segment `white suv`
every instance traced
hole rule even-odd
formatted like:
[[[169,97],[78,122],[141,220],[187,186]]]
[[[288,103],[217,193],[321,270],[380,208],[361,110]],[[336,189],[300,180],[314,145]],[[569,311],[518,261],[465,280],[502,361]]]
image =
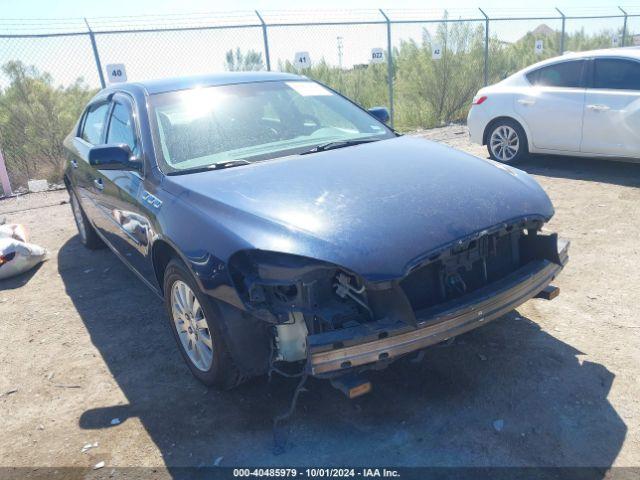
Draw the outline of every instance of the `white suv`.
[[[516,73],[494,85],[481,89],[474,98],[467,120],[472,142],[487,146],[491,158],[503,162],[515,162],[529,153],[537,153],[622,159],[630,161],[640,161],[640,48],[630,47],[567,54],[538,63]]]

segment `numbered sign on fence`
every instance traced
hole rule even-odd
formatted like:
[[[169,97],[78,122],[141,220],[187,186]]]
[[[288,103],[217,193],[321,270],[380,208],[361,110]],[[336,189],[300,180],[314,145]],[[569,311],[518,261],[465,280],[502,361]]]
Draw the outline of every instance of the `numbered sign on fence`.
[[[308,52],[296,52],[295,55],[294,59],[294,63],[295,67],[300,69],[309,68],[311,65],[310,57]]]
[[[371,51],[371,60],[370,58],[371,63],[383,63],[385,60],[384,54],[384,50],[381,48],[373,48]]]
[[[126,68],[124,64],[107,64],[106,69],[109,83],[127,82]]]
[[[543,45],[543,40],[536,40],[534,49],[535,53],[539,55],[543,53],[544,46]]]
[[[441,45],[436,44],[432,44],[432,59],[437,60],[441,59],[442,57],[442,49]]]

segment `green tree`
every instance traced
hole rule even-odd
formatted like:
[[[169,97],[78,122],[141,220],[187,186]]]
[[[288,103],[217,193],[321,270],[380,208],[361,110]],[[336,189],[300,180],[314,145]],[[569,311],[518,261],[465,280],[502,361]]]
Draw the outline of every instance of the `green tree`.
[[[225,53],[225,69],[228,71],[254,71],[265,70],[262,54],[253,50],[249,50],[244,54],[238,46],[235,51],[231,49]]]
[[[15,183],[21,185],[31,178],[44,177],[54,181],[60,181],[62,173],[64,158],[62,144],[64,137],[68,135],[84,106],[95,92],[80,79],[66,87],[55,87],[49,74],[39,72],[34,66],[27,66],[19,61],[10,61],[2,66],[2,71],[9,81],[8,85],[0,94],[0,143],[7,163],[7,167]]]
[[[442,22],[438,26],[433,39],[427,30],[423,31],[422,45],[413,41],[403,41],[393,54],[396,65],[395,86],[397,93],[397,126],[402,129],[433,126],[463,119],[466,115],[471,98],[482,85],[483,77],[483,48],[484,30],[482,26],[475,27],[470,23],[454,23]],[[441,59],[432,59],[432,48],[435,44],[441,47],[442,55]]]

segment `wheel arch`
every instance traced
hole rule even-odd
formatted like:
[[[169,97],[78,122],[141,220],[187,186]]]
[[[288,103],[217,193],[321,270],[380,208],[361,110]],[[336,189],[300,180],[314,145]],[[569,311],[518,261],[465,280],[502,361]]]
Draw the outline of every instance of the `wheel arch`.
[[[151,246],[151,257],[161,296],[167,301],[164,295],[164,276],[166,267],[172,259],[179,259],[194,278],[200,291],[212,301],[211,305],[217,312],[220,320],[219,327],[233,362],[239,369],[238,376],[232,378],[232,386],[240,383],[249,377],[263,374],[267,372],[270,365],[271,352],[271,326],[266,322],[260,320],[243,311],[236,305],[214,295],[204,289],[200,277],[195,273],[192,263],[171,242],[164,238],[157,238]]]
[[[181,260],[199,284],[198,278],[193,271],[189,262],[172,243],[162,238],[158,238],[153,243],[151,249],[151,259],[155,277],[161,297],[164,297],[164,276],[166,268],[169,262],[174,258]]]
[[[501,121],[508,120],[517,123],[523,130],[526,136],[528,149],[531,153],[533,147],[529,130],[525,122],[521,119],[514,115],[502,115],[495,118],[488,122],[484,130],[482,140],[482,145],[487,145],[488,137],[494,125]]]

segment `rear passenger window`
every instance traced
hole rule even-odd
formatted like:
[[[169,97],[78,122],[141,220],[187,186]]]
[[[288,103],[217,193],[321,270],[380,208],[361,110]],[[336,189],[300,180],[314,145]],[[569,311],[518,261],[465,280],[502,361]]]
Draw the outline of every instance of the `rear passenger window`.
[[[594,63],[594,88],[605,89],[630,90],[640,90],[640,63],[634,61],[619,59],[596,59]]]
[[[537,86],[543,86],[577,88],[582,86],[582,76],[584,61],[571,61],[559,63],[540,68],[527,74],[527,78],[532,85]]]
[[[101,143],[104,126],[109,105],[108,103],[90,107],[86,114],[81,136],[84,140],[93,145]]]

